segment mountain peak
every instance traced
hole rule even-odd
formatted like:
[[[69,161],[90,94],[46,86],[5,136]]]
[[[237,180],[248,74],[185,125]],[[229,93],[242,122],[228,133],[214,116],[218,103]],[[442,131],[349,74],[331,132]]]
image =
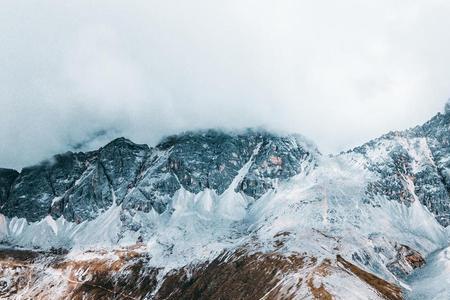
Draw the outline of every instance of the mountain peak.
[[[130,140],[124,137],[120,137],[111,141],[100,149],[116,148],[118,147],[120,148],[125,147],[138,148],[147,149],[149,148],[148,145],[144,144],[137,144]]]
[[[446,105],[445,103],[445,108],[444,110],[445,114],[450,114],[450,97],[447,101]]]
[[[132,141],[124,137],[120,137],[116,138],[107,144],[124,144],[122,143],[131,144],[135,144]]]

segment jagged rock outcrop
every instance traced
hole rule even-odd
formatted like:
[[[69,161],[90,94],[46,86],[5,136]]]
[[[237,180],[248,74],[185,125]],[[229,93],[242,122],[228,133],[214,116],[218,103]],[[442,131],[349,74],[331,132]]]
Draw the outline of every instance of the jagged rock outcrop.
[[[50,209],[53,201],[64,195],[65,191],[71,187],[83,172],[86,167],[86,162],[89,157],[84,154],[76,154],[69,152],[64,154],[55,156],[52,160],[43,162],[35,166],[24,168],[15,180],[11,188],[9,196],[2,209],[2,213],[13,216],[25,217],[31,221],[39,220],[50,213]]]
[[[387,265],[388,269],[394,274],[398,276],[405,276],[411,274],[414,269],[420,268],[426,263],[424,258],[419,252],[412,249],[409,246],[396,244],[394,249],[396,250],[396,255],[394,259]]]
[[[96,151],[85,153],[67,153],[55,156],[52,160],[25,169],[13,179],[14,183],[9,194],[5,193],[1,213],[11,217],[25,218],[30,221],[37,221],[49,214],[56,218],[63,215],[68,221],[80,222],[94,218],[111,206],[114,201],[118,204],[123,204],[124,209],[148,212],[152,209],[159,213],[164,212],[169,201],[176,191],[182,188],[193,193],[197,193],[206,189],[214,190],[218,194],[223,193],[246,163],[250,162],[249,170],[237,189],[249,196],[257,199],[270,189],[275,187],[277,180],[285,180],[299,173],[302,169],[302,164],[312,168],[317,150],[304,147],[292,136],[283,137],[265,132],[248,130],[242,133],[226,133],[214,130],[200,132],[190,132],[166,138],[154,148],[135,144],[124,138],[117,139]],[[11,177],[0,175],[4,181]]]
[[[379,177],[367,185],[368,202],[376,196],[380,196],[407,204],[417,200],[423,204],[435,215],[437,220],[444,226],[450,225],[450,113],[446,114],[439,114],[423,125],[401,132],[392,132],[352,150],[343,155],[351,155],[355,153],[362,156],[363,162],[368,169]]]
[[[0,210],[7,201],[8,200],[12,184],[19,175],[19,174],[16,170],[0,168]]]
[[[37,221],[50,214],[54,217],[64,216],[67,220],[78,222],[94,218],[112,204],[114,197],[119,198],[125,195],[149,148],[145,145],[137,145],[125,139],[121,138],[114,141],[97,151],[85,153],[76,153],[68,152],[64,154],[54,156],[51,160],[45,161],[35,166],[24,168],[15,180],[2,211],[7,216],[23,217],[30,221]]]
[[[298,139],[293,136],[287,137],[281,137],[267,134],[261,137],[260,145],[257,153],[254,158],[254,162],[251,166],[248,172],[239,186],[239,190],[256,199],[260,197],[270,189],[275,187],[277,180],[286,180],[302,171],[312,168],[316,163],[315,158],[318,154],[317,150],[309,146],[300,144]]]

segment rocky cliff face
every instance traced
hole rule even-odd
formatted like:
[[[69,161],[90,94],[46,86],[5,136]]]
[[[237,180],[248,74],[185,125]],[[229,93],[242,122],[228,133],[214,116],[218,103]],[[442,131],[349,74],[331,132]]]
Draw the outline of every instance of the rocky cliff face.
[[[375,173],[378,178],[367,186],[368,199],[372,199],[376,196],[384,196],[389,199],[408,204],[417,199],[429,209],[443,226],[448,226],[450,222],[450,203],[449,199],[450,187],[450,113],[445,114],[439,114],[423,125],[403,132],[392,132],[353,150],[347,153],[347,155],[357,154],[362,156],[362,160],[367,169]]]
[[[0,169],[0,208],[3,209],[3,207],[8,200],[10,196],[11,187],[16,178],[20,175],[17,171],[9,169]]]
[[[8,216],[23,217],[30,221],[39,220],[50,214],[56,218],[62,215],[69,221],[80,222],[84,220],[94,218],[112,204],[115,196],[122,197],[126,192],[129,184],[135,178],[139,167],[149,149],[148,146],[136,145],[124,139],[117,139],[97,151],[86,153],[67,153],[55,156],[50,160],[35,166],[24,168],[11,185],[9,196],[4,205],[2,213]]]
[[[8,216],[23,217],[30,221],[37,221],[49,214],[55,218],[63,215],[68,221],[80,222],[94,218],[107,209],[115,201],[128,209],[147,212],[153,209],[159,213],[164,212],[175,192],[182,188],[194,194],[209,188],[219,194],[223,193],[248,161],[252,160],[249,170],[236,189],[256,200],[274,187],[279,180],[286,180],[305,170],[313,168],[319,153],[315,148],[300,143],[294,136],[279,136],[265,132],[249,131],[237,135],[211,130],[202,132],[191,132],[169,137],[153,148],[135,144],[123,138],[116,139],[99,150],[87,153],[77,153],[67,152],[35,166],[24,168],[20,174],[13,170],[0,170],[0,194],[1,212]],[[450,184],[450,113],[438,115],[422,126],[402,132],[393,132],[346,153],[345,155],[363,155],[366,168],[378,175],[378,179],[367,186],[368,199],[381,195],[400,202],[412,202],[416,197],[436,216],[440,223],[447,227],[450,223],[450,204],[449,200]]]
[[[314,166],[314,160],[317,150],[300,145],[298,140],[292,136],[283,137],[265,132],[249,131],[239,134],[226,133],[211,130],[203,132],[191,132],[169,137],[153,148],[143,145],[137,145],[126,139],[120,138],[113,141],[99,150],[87,153],[77,153],[67,152],[35,166],[24,168],[20,174],[14,171],[4,171],[0,176],[1,199],[3,204],[1,212],[7,216],[25,218],[30,221],[37,221],[49,215],[55,218],[63,216],[69,221],[80,222],[93,219],[103,212],[115,202],[127,209],[148,212],[153,209],[159,213],[165,212],[168,203],[175,192],[181,188],[193,193],[197,193],[206,189],[214,190],[217,194],[221,194],[228,188],[245,164],[251,161],[248,172],[236,189],[253,198],[257,199],[270,189],[274,188],[278,180],[285,180],[301,172],[304,165],[305,170]]]

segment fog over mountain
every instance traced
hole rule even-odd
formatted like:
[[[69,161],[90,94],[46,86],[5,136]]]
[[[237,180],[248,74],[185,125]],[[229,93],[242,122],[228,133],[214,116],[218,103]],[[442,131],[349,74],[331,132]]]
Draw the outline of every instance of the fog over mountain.
[[[3,0],[0,15],[0,299],[96,300],[101,299],[198,300],[223,299],[399,300],[450,299],[450,34],[450,0],[399,0],[395,1],[269,0],[109,1]]]
[[[19,1],[5,0],[0,11],[0,81],[0,105],[2,113],[0,120],[0,166],[19,169],[67,149],[95,148],[118,136],[126,136],[136,142],[154,145],[165,135],[186,130],[215,127],[231,129],[260,126],[275,130],[300,133],[313,139],[324,153],[346,150],[391,130],[407,128],[426,121],[442,108],[450,94],[450,36],[447,32],[450,25],[450,2],[441,0],[412,1],[323,1],[237,1],[129,1],[125,4],[118,1],[80,1],[69,3],[53,1]]]

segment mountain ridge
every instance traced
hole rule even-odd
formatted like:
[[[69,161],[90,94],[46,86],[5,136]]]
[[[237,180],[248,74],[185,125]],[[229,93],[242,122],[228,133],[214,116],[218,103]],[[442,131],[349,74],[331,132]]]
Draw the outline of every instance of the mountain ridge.
[[[123,165],[125,161],[121,160],[115,163],[122,164],[122,167],[134,169],[132,173],[136,173],[138,168],[148,168],[145,164],[152,154],[157,151],[167,151],[170,147],[181,145],[177,152],[170,157],[169,168],[177,168],[177,161],[173,158],[178,155],[190,165],[195,158],[185,157],[191,155],[197,155],[197,161],[208,160],[207,164],[211,164],[217,155],[214,151],[222,151],[218,148],[206,155],[200,155],[202,150],[200,145],[194,145],[198,148],[188,149],[188,144],[193,141],[199,142],[203,137],[203,146],[213,146],[218,143],[223,143],[222,147],[227,147],[226,142],[232,143],[240,141],[229,141],[232,140],[247,139],[247,145],[238,145],[238,147],[254,147],[258,136],[260,138],[265,137],[275,143],[279,140],[285,145],[288,140],[292,138],[291,142],[304,149],[304,154],[308,155],[311,153],[316,156],[321,155],[316,146],[302,137],[297,138],[292,134],[281,136],[262,129],[247,129],[239,131],[227,131],[221,130],[208,129],[196,131],[188,131],[178,134],[165,137],[155,146],[151,147],[146,144],[136,144],[124,137],[116,138],[97,150],[86,152],[73,152],[69,151],[65,153],[56,155],[51,158],[36,165],[27,167],[22,170],[14,179],[19,179],[27,176],[35,170],[40,168],[46,170],[37,170],[41,173],[47,173],[42,176],[49,178],[46,183],[49,187],[47,191],[48,197],[61,197],[62,191],[55,190],[48,173],[52,173],[52,166],[56,163],[62,165],[69,164],[68,168],[75,168],[74,164],[78,164],[78,172],[66,176],[72,175],[78,179],[82,176],[81,171],[86,171],[87,169],[80,165],[80,161],[85,164],[89,163],[98,155],[98,172],[99,181],[105,181],[104,185],[110,186],[111,185],[115,186],[119,184],[112,182],[111,178],[115,178],[105,170],[105,160],[100,159],[108,153],[110,161],[118,159],[112,156],[114,151],[118,151],[118,155],[122,157],[121,150],[128,159],[128,164]],[[397,131],[388,133],[357,147],[335,156],[361,152],[382,140],[391,140],[397,137],[416,138],[427,138],[433,135],[432,129],[437,127],[444,128],[447,126],[447,131],[445,131],[438,136],[432,138],[443,140],[445,148],[450,142],[448,137],[446,140],[444,135],[448,133],[450,114],[443,114],[439,113],[422,125],[418,126],[402,131]],[[178,183],[193,192],[198,192],[212,184],[214,189],[217,189],[218,193],[222,193],[237,173],[238,168],[231,168],[228,180],[224,184],[220,185],[214,177],[214,175],[208,174],[206,179],[204,178],[195,186],[190,186],[196,184],[187,182],[189,180],[193,180],[191,176],[184,178],[184,176],[189,176],[173,170],[174,178],[170,179],[165,188],[168,195],[172,196],[178,187]],[[247,190],[249,195],[258,198],[262,196],[273,184],[264,181],[256,182],[249,179],[247,183],[259,185],[255,187],[242,187]],[[4,179],[0,186],[4,190],[9,190],[0,194],[0,206],[3,210],[11,194],[14,198],[14,189],[11,181],[9,189],[6,184],[10,181]],[[296,174],[295,166],[299,164],[294,160],[297,158],[285,157],[291,160],[287,165],[279,167],[284,173],[278,175],[282,178],[286,179]],[[450,191],[450,175],[442,171],[449,167],[448,162],[444,162],[445,166],[438,167],[439,177],[443,178],[447,196]],[[112,203],[112,196],[102,195],[93,198],[106,202],[101,207],[105,208]],[[237,166],[242,167],[244,162],[250,158],[249,153],[253,150],[249,149],[244,154]],[[127,174],[127,176],[136,178],[127,184],[133,187],[137,182],[137,174]],[[41,209],[40,215],[32,216],[30,220],[37,220],[44,217],[45,209]],[[450,207],[446,208],[446,214],[449,214],[448,220],[443,221],[447,226],[450,221]],[[150,201],[149,197],[153,197],[149,193],[143,192],[141,194]],[[274,155],[272,163],[276,168],[278,162]],[[439,151],[444,147],[438,149],[434,149],[433,155],[439,155]],[[15,174],[13,170],[9,171],[2,169],[4,173]],[[295,164],[291,170],[286,171],[286,168],[291,166],[291,163]],[[160,213],[163,209],[160,204],[156,204]],[[124,196],[123,191],[119,194],[120,202]],[[272,177],[277,178],[277,175],[266,174],[266,177]],[[132,159],[143,161],[141,165],[136,161],[132,163]],[[195,151],[200,152],[200,154],[191,153],[188,151]],[[51,212],[53,208],[47,207],[47,211]],[[103,185],[103,193],[104,195],[106,189]],[[161,158],[155,157],[150,158],[156,160]],[[208,170],[207,173],[214,172],[214,170]],[[88,216],[83,216],[79,221],[84,219]],[[183,157],[183,151],[188,153]],[[18,195],[19,198],[27,195]],[[40,198],[43,198],[41,190]],[[66,185],[66,190],[70,187]],[[122,191],[126,188],[122,186]],[[434,209],[429,204],[430,209]],[[57,212],[54,216],[58,217]],[[226,166],[217,166],[221,168]],[[446,151],[445,155],[449,155]],[[14,213],[8,215],[14,215]]]
[[[265,131],[249,130],[239,133],[229,133],[210,130],[184,133],[167,137],[153,147],[135,144],[126,138],[119,138],[94,151],[62,154],[49,161],[23,169],[21,173],[11,170],[0,171],[7,175],[0,177],[0,242],[7,250],[0,249],[1,274],[8,280],[0,290],[0,298],[13,298],[21,291],[30,297],[49,298],[48,290],[58,294],[60,299],[83,297],[90,299],[118,295],[140,299],[227,298],[227,294],[246,299],[266,298],[313,299],[400,299],[416,287],[408,285],[408,278],[424,265],[431,254],[441,250],[444,263],[449,242],[450,201],[449,197],[450,159],[450,114],[438,114],[424,124],[405,131],[392,132],[336,156],[325,156],[311,143],[293,135],[282,136]],[[14,259],[16,264],[29,266],[33,271],[15,272],[8,259],[2,260],[2,251]],[[33,278],[32,289],[21,286],[22,278]],[[38,253],[28,252],[22,248],[40,249]],[[441,278],[446,278],[446,269],[441,269]],[[38,258],[23,261],[25,255]]]

